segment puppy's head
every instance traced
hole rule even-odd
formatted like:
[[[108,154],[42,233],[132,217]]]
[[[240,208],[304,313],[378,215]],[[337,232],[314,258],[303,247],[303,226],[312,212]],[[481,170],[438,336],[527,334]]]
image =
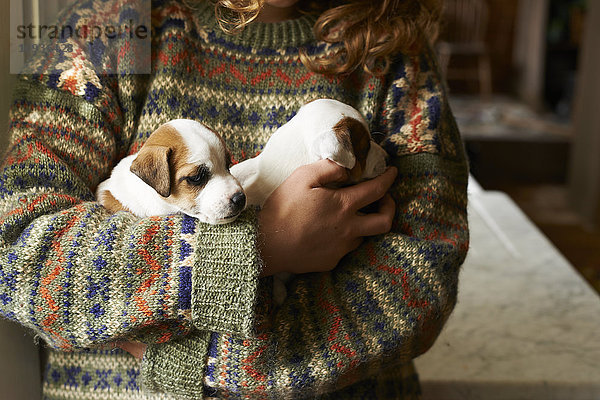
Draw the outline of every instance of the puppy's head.
[[[354,166],[350,171],[350,178],[352,182],[359,182],[359,181],[373,178],[385,172],[388,156],[384,149],[372,140],[371,136],[364,122],[352,117],[344,117],[334,126],[333,130],[341,144],[354,153],[356,158],[356,162]]]
[[[195,121],[182,119],[168,122],[153,132],[139,152],[131,166],[131,171],[157,192],[163,200],[175,206],[182,212],[207,223],[220,224],[233,221],[245,207],[246,197],[237,180],[229,173],[230,157],[224,142],[220,136],[202,124]]]

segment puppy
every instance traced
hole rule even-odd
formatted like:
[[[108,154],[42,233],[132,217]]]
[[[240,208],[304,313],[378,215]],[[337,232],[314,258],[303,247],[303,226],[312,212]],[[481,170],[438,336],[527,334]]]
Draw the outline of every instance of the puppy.
[[[271,193],[298,167],[323,159],[328,159],[351,171],[349,184],[376,177],[385,171],[387,162],[387,152],[372,140],[367,124],[360,113],[351,106],[332,99],[319,99],[303,105],[292,119],[281,127],[272,135],[260,154],[253,158],[234,165],[231,169],[231,173],[240,183],[246,195],[247,205],[262,206]],[[291,274],[281,273],[274,276],[274,302],[280,306],[286,296],[285,282],[289,280]]]
[[[246,197],[239,183],[229,172],[231,158],[221,137],[201,123],[192,120],[178,119],[166,123],[153,132],[138,153],[122,159],[113,170],[110,177],[99,185],[96,191],[97,200],[112,212],[126,210],[140,217],[171,214],[180,212],[189,215],[209,224],[224,224],[232,221],[244,210],[246,203]]]
[[[323,159],[328,159],[351,171],[349,184],[376,177],[386,170],[387,152],[371,139],[367,124],[359,112],[351,106],[332,99],[319,99],[302,106],[296,115],[273,134],[259,155],[251,159],[239,163],[231,167],[231,173],[241,184],[246,195],[248,205],[262,206],[271,193],[298,167]]]

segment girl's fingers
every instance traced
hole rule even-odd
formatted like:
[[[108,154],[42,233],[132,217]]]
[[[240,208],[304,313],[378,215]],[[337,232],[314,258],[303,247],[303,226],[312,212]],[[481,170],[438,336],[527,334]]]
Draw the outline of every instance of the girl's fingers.
[[[372,179],[341,189],[347,198],[351,208],[356,211],[382,198],[387,192],[393,183],[397,175],[397,169],[394,167],[390,167],[381,175]]]
[[[116,342],[116,346],[129,353],[137,359],[141,360],[147,347],[147,345],[143,343],[135,342],[124,341]]]
[[[355,234],[359,236],[372,236],[386,233],[390,231],[395,213],[395,204],[392,198],[388,193],[379,202],[379,208],[378,212],[357,216],[355,220]]]

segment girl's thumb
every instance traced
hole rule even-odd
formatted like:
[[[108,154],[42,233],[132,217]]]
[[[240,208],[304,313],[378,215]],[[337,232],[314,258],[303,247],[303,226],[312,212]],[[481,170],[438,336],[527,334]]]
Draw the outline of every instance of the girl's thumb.
[[[348,170],[332,161],[326,159],[324,160],[320,160],[306,166],[309,170],[312,176],[311,186],[314,187],[333,186],[347,182],[349,177]]]

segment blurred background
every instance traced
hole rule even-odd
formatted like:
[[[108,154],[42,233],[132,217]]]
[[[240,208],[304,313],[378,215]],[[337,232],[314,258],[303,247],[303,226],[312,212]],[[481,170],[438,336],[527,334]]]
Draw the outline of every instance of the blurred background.
[[[460,127],[471,162],[471,173],[485,190],[500,190],[506,192],[599,292],[600,284],[600,78],[596,72],[600,71],[600,4],[593,0],[446,0],[442,33],[436,45],[441,67],[448,81],[452,107]],[[0,61],[0,126],[7,127],[7,112],[15,76],[9,74],[9,0],[1,0],[3,9],[0,14],[3,56]],[[52,21],[57,11],[73,0],[23,0],[21,13],[38,15],[41,20]],[[6,132],[6,128],[0,138],[0,147],[5,148]]]
[[[442,69],[448,81],[452,108],[460,128],[471,163],[471,173],[484,190],[498,190],[506,192],[596,290],[600,291],[600,98],[600,1],[590,0],[445,0],[444,26],[436,47]]]

